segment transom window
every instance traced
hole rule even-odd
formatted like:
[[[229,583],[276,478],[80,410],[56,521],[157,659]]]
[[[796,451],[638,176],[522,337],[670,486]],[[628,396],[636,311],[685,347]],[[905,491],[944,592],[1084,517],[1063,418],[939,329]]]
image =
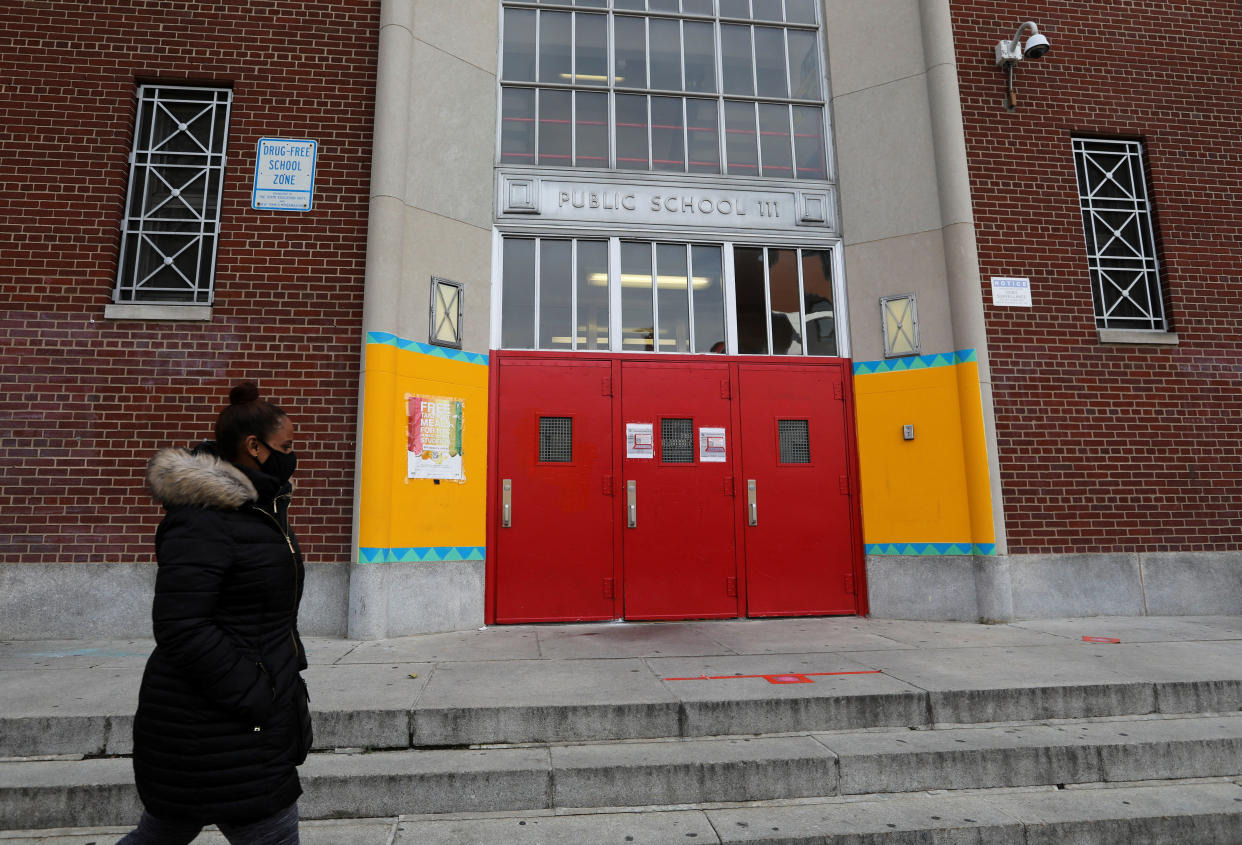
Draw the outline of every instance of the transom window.
[[[505,164],[662,171],[823,180],[827,178],[823,74],[816,0],[580,0],[560,2],[506,2],[503,21],[500,163]]]
[[[838,354],[831,250],[643,240],[505,236],[502,249],[501,348],[516,349],[678,353],[834,356]]]
[[[1097,329],[1132,329],[1162,331],[1166,329],[1151,211],[1148,200],[1141,144],[1137,141],[1075,138],[1073,146]]]
[[[140,86],[115,298],[116,303],[211,304],[231,95],[229,89],[164,86]]]

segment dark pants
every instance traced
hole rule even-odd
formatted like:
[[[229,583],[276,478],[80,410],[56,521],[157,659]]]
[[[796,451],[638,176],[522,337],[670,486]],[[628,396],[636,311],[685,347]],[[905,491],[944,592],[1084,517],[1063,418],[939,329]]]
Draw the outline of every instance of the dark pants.
[[[269,817],[253,823],[243,825],[223,823],[218,824],[220,831],[232,845],[299,845],[297,803]],[[199,833],[203,826],[195,823],[161,820],[144,811],[137,828],[122,839],[117,845],[188,845]]]

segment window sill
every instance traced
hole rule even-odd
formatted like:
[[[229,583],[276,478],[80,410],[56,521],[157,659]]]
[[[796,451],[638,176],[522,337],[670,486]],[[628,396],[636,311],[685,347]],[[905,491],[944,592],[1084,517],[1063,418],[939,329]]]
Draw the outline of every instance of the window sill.
[[[1097,329],[1099,342],[1103,344],[1126,344],[1175,346],[1179,344],[1178,334],[1171,332],[1110,329]]]
[[[109,320],[187,321],[210,321],[212,317],[212,307],[208,305],[171,305],[130,303],[118,304],[114,303],[105,306],[104,319]]]

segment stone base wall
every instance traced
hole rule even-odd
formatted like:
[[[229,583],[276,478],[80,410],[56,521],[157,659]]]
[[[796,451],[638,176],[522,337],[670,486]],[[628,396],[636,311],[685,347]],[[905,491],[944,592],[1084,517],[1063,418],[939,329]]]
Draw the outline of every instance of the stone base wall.
[[[1142,553],[933,557],[867,556],[867,573],[871,616],[879,618],[1000,622],[1027,619],[1115,615],[1242,615],[1242,552],[1204,553]]]

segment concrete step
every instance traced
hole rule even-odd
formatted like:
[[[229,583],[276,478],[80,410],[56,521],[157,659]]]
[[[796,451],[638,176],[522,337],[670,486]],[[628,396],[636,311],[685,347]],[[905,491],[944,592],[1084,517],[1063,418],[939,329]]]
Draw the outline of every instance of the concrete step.
[[[535,678],[519,688],[500,677],[483,692],[459,677],[444,685],[445,693],[424,693],[421,680],[406,682],[419,687],[397,703],[384,700],[385,686],[372,676],[340,679],[341,691],[320,692],[334,680],[332,667],[311,678],[316,749],[361,748],[372,749],[447,748],[487,744],[679,738],[1046,720],[1237,711],[1242,708],[1242,680],[1202,680],[1084,684],[1046,683],[1041,685],[935,690],[922,690],[882,674],[811,678],[815,683],[773,683],[761,677],[700,683],[658,679],[664,686],[655,686],[645,677],[641,695],[623,694],[609,688],[594,696],[591,676],[573,683]],[[119,690],[54,697],[56,704],[49,708],[46,695],[0,716],[0,758],[63,755],[124,755],[132,752],[132,698],[137,686],[137,677],[114,680]]]
[[[1242,828],[1242,784],[1211,780],[1098,787],[1049,787],[957,793],[876,795],[806,801],[776,801],[739,807],[721,806],[568,813],[545,810],[502,814],[411,815],[345,820],[303,820],[300,833],[303,845],[478,845],[485,842],[512,845],[687,845],[973,845],[1129,845],[1157,843],[1172,845],[1238,845]],[[3,845],[92,845],[116,841],[128,826],[0,831]],[[226,845],[224,838],[211,828],[195,840],[195,845]]]
[[[1242,776],[1242,714],[1231,714],[917,730],[906,728],[767,736],[527,745],[453,750],[409,750],[351,754],[315,753],[301,770],[305,793],[301,806],[304,818],[368,818],[410,813],[496,812],[609,807],[642,807],[949,790]],[[0,818],[11,828],[122,824],[137,817],[139,807],[127,757],[74,760],[0,761]]]

